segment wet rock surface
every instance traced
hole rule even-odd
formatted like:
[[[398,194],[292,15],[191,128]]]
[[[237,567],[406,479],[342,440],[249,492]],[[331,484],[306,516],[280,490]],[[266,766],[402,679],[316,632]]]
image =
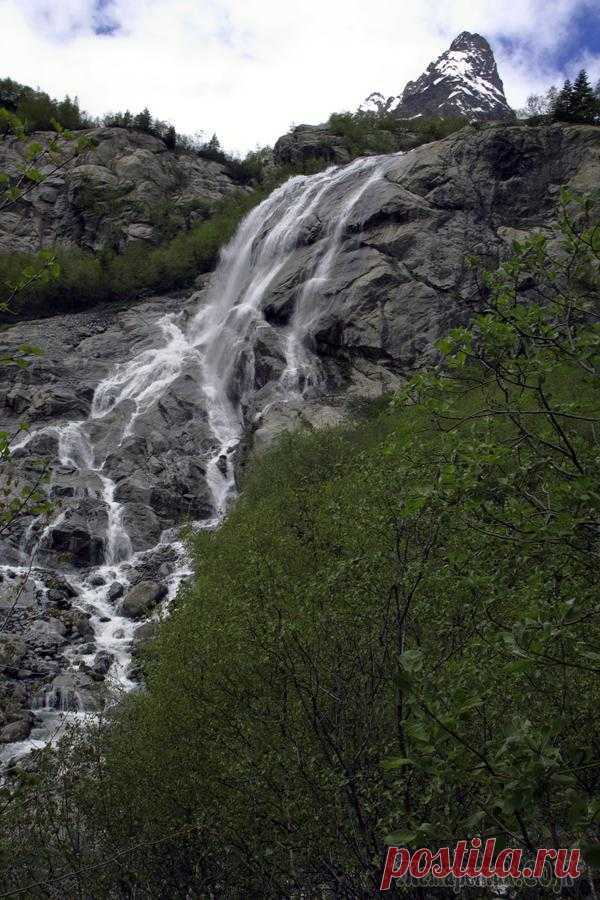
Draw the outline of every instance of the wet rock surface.
[[[90,415],[92,398],[99,382],[129,359],[130,353],[153,349],[162,342],[157,320],[172,316],[182,323],[187,316],[181,300],[160,299],[119,311],[111,308],[22,324],[3,334],[0,343],[7,351],[26,339],[43,347],[44,355],[33,360],[28,368],[20,371],[4,369],[0,390],[5,406],[0,412],[3,428],[14,431],[24,419],[36,434],[27,444],[14,452],[14,465],[29,484],[34,482],[41,464],[49,466],[46,485],[55,510],[62,514],[46,537],[42,537],[44,522],[20,521],[2,547],[4,557],[26,561],[31,547],[37,545],[36,561],[85,570],[106,561],[107,508],[104,496],[106,485],[96,472],[82,473],[77,467],[82,450],[77,446],[65,449],[66,458],[61,462],[57,428]],[[98,435],[95,453],[106,453],[106,472],[116,483],[115,500],[120,501],[135,551],[156,545],[163,530],[176,526],[187,516],[197,519],[211,515],[210,501],[204,480],[203,455],[207,458],[212,446],[207,430],[203,396],[197,385],[197,373],[192,365],[165,393],[160,401],[136,412],[133,402],[110,408],[90,425]],[[86,401],[85,415],[77,407],[49,417],[36,401],[41,393],[47,395],[55,391],[70,391]],[[134,414],[131,431],[118,446],[119,429]],[[16,394],[28,398],[29,405],[16,408],[9,398]]]
[[[167,592],[165,586],[153,581],[140,581],[128,590],[121,604],[121,610],[123,614],[130,618],[135,620],[147,617],[165,597]]]

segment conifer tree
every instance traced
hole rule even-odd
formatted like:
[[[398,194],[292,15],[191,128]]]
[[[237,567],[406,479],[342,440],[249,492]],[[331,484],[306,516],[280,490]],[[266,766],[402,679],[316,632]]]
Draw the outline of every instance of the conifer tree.
[[[545,113],[548,115],[553,115],[555,110],[559,94],[558,88],[554,85],[550,85],[552,86],[547,90],[545,97],[545,101],[546,105]]]
[[[598,113],[598,101],[590,84],[586,71],[583,68],[579,73],[574,84],[572,98],[573,121],[585,123],[592,123],[596,120]]]
[[[556,101],[554,112],[554,119],[561,121],[571,121],[572,111],[572,104],[573,86],[570,80],[566,79]]]
[[[150,132],[152,125],[152,117],[147,106],[144,110],[136,115],[133,121],[134,128],[144,132]]]
[[[554,118],[560,121],[591,124],[595,123],[600,118],[600,101],[591,86],[586,71],[581,69],[573,85],[567,78],[557,99],[554,111]]]
[[[176,148],[177,140],[177,136],[176,129],[171,124],[167,129],[166,133],[163,138],[164,142],[168,149],[174,150]]]

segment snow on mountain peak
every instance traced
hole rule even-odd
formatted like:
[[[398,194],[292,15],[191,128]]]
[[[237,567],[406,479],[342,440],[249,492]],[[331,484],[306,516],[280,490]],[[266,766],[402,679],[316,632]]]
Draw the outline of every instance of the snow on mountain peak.
[[[438,58],[417,81],[408,83],[394,112],[401,118],[412,118],[420,115],[450,117],[461,116],[486,120],[503,120],[514,119],[515,115],[507,103],[502,82],[499,75],[492,49],[486,39],[480,35],[463,31],[452,43],[449,49]]]

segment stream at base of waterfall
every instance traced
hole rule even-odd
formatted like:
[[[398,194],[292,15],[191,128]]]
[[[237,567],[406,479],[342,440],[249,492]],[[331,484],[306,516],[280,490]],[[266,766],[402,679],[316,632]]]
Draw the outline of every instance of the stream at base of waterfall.
[[[159,403],[180,395],[184,377],[197,393],[204,438],[192,451],[198,458],[207,499],[200,513],[190,500],[190,528],[216,528],[237,492],[236,475],[241,446],[252,425],[275,404],[300,403],[320,395],[328,380],[315,346],[314,334],[328,304],[327,288],[342,242],[347,246],[354,233],[352,215],[358,201],[383,179],[394,156],[362,158],[346,166],[288,180],[247,216],[223,254],[206,290],[200,294],[196,311],[171,311],[155,319],[154,344],[113,365],[95,388],[87,417],[57,421],[28,431],[12,448],[16,461],[36,452],[41,440],[52,440],[57,452],[49,482],[58,487],[62,476],[78,480],[79,514],[85,516],[91,502],[102,533],[83,566],[70,564],[68,558],[57,568],[65,519],[75,514],[59,504],[47,520],[29,520],[19,538],[20,561],[0,565],[0,576],[19,601],[13,610],[10,592],[5,595],[1,613],[9,622],[26,596],[38,609],[49,603],[67,612],[75,640],[65,641],[65,616],[51,615],[27,624],[42,663],[31,698],[30,731],[4,744],[0,757],[5,763],[59,738],[67,722],[97,715],[103,707],[140,685],[131,652],[152,621],[164,613],[183,579],[191,575],[191,564],[177,527],[165,528],[157,540],[133,537],[120,495],[123,491],[119,466]],[[302,282],[296,286],[293,308],[275,320],[267,314],[274,284],[285,277],[287,259],[300,248],[307,248]],[[271,363],[264,373],[265,346]],[[52,662],[43,667],[44,654]]]

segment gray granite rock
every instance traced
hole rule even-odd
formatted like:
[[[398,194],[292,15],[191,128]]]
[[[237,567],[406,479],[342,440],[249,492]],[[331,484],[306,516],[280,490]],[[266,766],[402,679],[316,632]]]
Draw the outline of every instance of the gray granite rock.
[[[244,188],[235,182],[221,163],[204,159],[192,154],[168,150],[162,140],[151,135],[119,128],[97,128],[86,133],[96,145],[75,159],[71,143],[62,145],[62,157],[66,164],[59,174],[50,174],[55,164],[42,165],[42,173],[50,175],[41,185],[28,192],[19,205],[0,213],[0,250],[37,250],[57,243],[72,244],[95,250],[105,247],[122,248],[131,241],[156,242],[160,236],[160,214],[166,203],[175,219],[180,219],[182,229],[193,220],[195,206],[209,204]],[[23,161],[24,145],[16,139],[6,137],[0,141],[0,170],[15,174]],[[30,137],[44,145],[52,135],[37,132]]]
[[[165,597],[167,592],[165,586],[152,581],[142,581],[137,584],[128,590],[121,604],[121,611],[123,615],[133,619],[139,619],[148,616],[161,600]]]

